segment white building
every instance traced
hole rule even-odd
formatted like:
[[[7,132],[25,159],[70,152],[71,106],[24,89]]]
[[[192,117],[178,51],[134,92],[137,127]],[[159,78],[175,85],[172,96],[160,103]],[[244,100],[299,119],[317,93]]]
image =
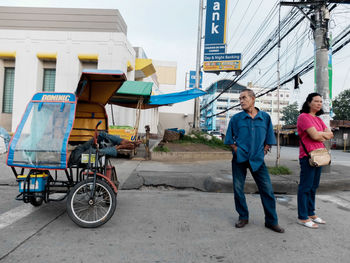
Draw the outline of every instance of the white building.
[[[133,48],[127,38],[127,26],[118,10],[102,9],[37,8],[9,7],[0,7],[0,14],[1,18],[0,31],[0,125],[10,131],[14,131],[21,118],[27,104],[34,93],[42,91],[74,92],[83,69],[111,69],[124,71],[128,79],[154,82],[153,90],[157,92],[161,85],[175,85],[177,82],[162,83],[163,77],[157,74],[151,59],[148,59],[141,48]],[[149,125],[152,133],[157,133],[159,120],[159,109],[143,110],[138,131],[143,132],[145,125]],[[113,110],[116,125],[125,125],[134,126],[136,117],[135,110],[116,106]],[[169,78],[176,78],[176,63],[171,65],[173,75]],[[160,69],[164,66],[161,62],[157,62]],[[114,122],[109,114],[110,125]],[[108,112],[112,109],[107,105]]]

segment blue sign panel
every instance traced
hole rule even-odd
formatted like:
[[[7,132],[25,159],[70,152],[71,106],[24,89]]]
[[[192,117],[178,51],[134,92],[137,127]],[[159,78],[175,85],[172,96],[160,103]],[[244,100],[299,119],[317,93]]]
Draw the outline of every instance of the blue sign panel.
[[[42,92],[34,94],[32,101],[52,102],[75,102],[76,98],[74,94],[70,93],[65,93],[45,92]]]
[[[207,0],[206,15],[205,41],[205,45],[212,44],[226,44],[226,6],[227,0]]]
[[[204,54],[209,54],[207,55],[221,53],[226,53],[226,44],[217,44],[213,45],[205,45],[204,50]]]
[[[190,71],[189,87],[190,88],[195,88],[196,80],[196,71]],[[200,85],[199,87],[201,90],[202,86],[201,88],[202,82],[202,76],[203,74],[201,70],[200,72]]]
[[[219,61],[236,60],[241,60],[241,54],[239,53],[232,53],[230,54],[215,54],[211,55],[207,54],[204,54],[204,61]]]

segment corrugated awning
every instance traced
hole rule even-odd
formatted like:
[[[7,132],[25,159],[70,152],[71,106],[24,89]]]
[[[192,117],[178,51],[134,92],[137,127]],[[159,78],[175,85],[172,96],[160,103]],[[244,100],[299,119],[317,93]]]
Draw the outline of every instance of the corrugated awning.
[[[135,79],[139,79],[147,77],[155,73],[156,71],[152,63],[152,60],[150,59],[146,59],[136,58],[135,63]]]

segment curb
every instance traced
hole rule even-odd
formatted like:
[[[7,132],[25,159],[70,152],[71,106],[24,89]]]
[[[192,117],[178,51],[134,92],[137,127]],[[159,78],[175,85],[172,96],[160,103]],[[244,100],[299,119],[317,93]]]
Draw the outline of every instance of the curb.
[[[232,158],[232,153],[230,152],[225,152],[221,151],[223,152],[151,152],[151,160],[154,161],[190,161],[209,160],[231,160]]]
[[[177,189],[190,188],[205,192],[228,193],[233,193],[231,174],[213,176],[208,174],[191,174],[179,172],[173,172],[164,177],[164,172],[139,171],[131,174],[120,188],[126,190],[139,189],[143,186],[161,187],[164,186],[172,187]],[[337,180],[321,179],[320,185],[317,191],[319,193],[325,193],[333,191],[341,191],[350,190],[350,180],[344,179]],[[294,195],[297,194],[298,188],[298,182],[293,180],[284,179],[279,178],[276,180],[271,180],[275,195],[276,194],[290,194]],[[245,184],[244,192],[250,194],[259,192],[255,182],[252,177],[247,177]]]

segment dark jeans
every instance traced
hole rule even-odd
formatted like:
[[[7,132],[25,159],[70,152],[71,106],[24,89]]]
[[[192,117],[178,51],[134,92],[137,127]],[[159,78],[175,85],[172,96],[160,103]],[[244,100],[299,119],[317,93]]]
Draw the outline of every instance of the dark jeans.
[[[232,169],[233,183],[234,197],[236,210],[239,215],[239,219],[249,219],[249,214],[244,192],[244,188],[247,171],[249,168],[257,185],[260,195],[265,214],[265,222],[270,225],[278,225],[278,220],[276,210],[276,203],[275,198],[268,171],[264,162],[256,172],[252,172],[249,162],[237,163],[234,156],[232,163]]]
[[[301,171],[300,172],[300,180],[298,188],[298,195],[297,199],[298,203],[298,218],[302,220],[306,220],[310,216],[315,215],[315,202],[316,190],[319,185],[322,167],[314,167],[310,166],[309,161],[307,156],[303,158],[299,159]]]

